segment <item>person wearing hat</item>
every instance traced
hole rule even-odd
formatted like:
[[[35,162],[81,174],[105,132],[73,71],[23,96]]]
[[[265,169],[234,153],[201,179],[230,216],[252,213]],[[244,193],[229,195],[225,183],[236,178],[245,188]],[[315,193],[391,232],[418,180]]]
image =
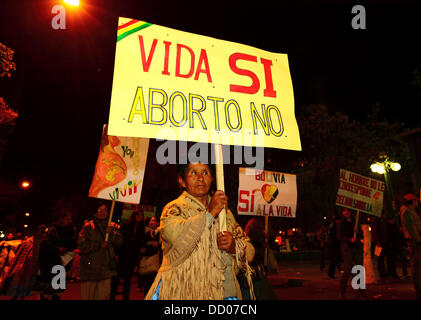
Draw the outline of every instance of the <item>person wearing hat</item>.
[[[416,292],[416,300],[421,299],[421,221],[416,209],[419,205],[419,198],[413,194],[409,193],[404,196],[404,205],[401,209],[401,219],[403,232],[408,245],[410,250],[411,262],[411,266],[413,278],[414,285]]]

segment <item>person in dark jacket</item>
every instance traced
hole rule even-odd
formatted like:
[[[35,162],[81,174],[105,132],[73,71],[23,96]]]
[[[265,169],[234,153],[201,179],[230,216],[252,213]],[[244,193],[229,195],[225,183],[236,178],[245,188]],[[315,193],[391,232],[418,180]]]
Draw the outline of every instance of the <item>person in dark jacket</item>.
[[[388,278],[397,279],[399,278],[397,274],[396,267],[396,259],[399,251],[400,241],[400,237],[399,228],[396,223],[396,219],[391,216],[385,216],[380,220],[379,224],[379,237],[377,245],[382,248],[381,252],[377,260],[377,265],[380,278],[384,280]],[[384,264],[386,259],[386,265]]]
[[[120,232],[123,238],[123,242],[121,246],[118,250],[118,255],[117,274],[112,281],[110,300],[114,300],[117,292],[117,289],[121,279],[123,279],[123,300],[129,300],[130,296],[131,281],[136,267],[145,251],[146,243],[145,233],[144,214],[142,210],[139,209],[134,211],[128,220],[121,225]]]
[[[148,226],[145,228],[146,244],[146,250],[143,257],[150,257],[155,256],[158,262],[158,268],[161,264],[162,256],[160,241],[159,225],[158,221],[156,217],[152,217],[149,222]],[[148,292],[156,276],[158,269],[147,273],[145,273],[140,274],[142,270],[139,270],[139,279],[140,288],[143,288],[144,294]]]
[[[352,216],[350,209],[344,208],[342,212],[343,217],[338,226],[338,238],[341,242],[341,250],[344,263],[344,272],[340,284],[340,297],[345,299],[345,293],[348,281],[351,277],[352,268],[356,265],[363,266],[363,246],[361,241],[363,238],[361,227]],[[365,290],[359,289],[360,293],[365,297]]]
[[[108,214],[108,208],[106,204],[101,202],[98,207],[93,220],[86,222],[79,233],[78,246],[80,253],[80,265],[81,297],[82,300],[108,300],[110,296],[111,280],[116,274],[115,267],[115,248],[121,245],[122,241],[122,237],[118,231],[118,226],[112,222],[109,227],[107,222]],[[106,241],[106,234],[109,234],[108,241]]]
[[[341,248],[341,242],[338,238],[338,226],[340,222],[340,216],[335,214],[333,217],[333,220],[329,228],[328,234],[329,236],[329,245],[328,243],[329,251],[329,261],[328,276],[333,279],[335,279],[335,272],[337,267],[339,266],[342,259]]]
[[[40,275],[36,285],[41,291],[40,296],[41,300],[59,300],[59,294],[60,290],[56,290],[51,287],[51,282],[54,275],[52,271],[53,266],[58,265],[63,265],[61,257],[68,252],[72,252],[76,249],[77,239],[77,232],[72,220],[72,212],[70,208],[70,205],[62,200],[59,200],[56,204],[51,213],[52,219],[52,224],[48,226],[42,227],[44,231],[43,239],[40,245],[38,258],[39,262]]]

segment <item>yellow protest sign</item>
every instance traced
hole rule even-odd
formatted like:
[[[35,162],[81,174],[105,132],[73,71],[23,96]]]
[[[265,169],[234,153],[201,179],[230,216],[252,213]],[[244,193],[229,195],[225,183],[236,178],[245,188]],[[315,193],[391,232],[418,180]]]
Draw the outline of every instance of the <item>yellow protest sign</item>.
[[[301,150],[301,146],[297,122],[295,118],[293,91],[287,55],[270,52],[248,46],[181,31],[127,18],[119,18],[115,58],[115,65],[109,119],[109,131],[110,135],[189,141],[231,145],[256,146],[295,150]]]

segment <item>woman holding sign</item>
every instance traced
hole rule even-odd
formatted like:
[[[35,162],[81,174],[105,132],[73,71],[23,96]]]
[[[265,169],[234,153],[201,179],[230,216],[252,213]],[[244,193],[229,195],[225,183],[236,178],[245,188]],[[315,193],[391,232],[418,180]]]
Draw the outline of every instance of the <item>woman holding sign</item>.
[[[178,181],[181,187],[185,190],[180,197],[165,206],[162,213],[160,230],[162,239],[163,255],[163,261],[160,269],[145,299],[174,300],[199,300],[238,299],[242,298],[240,287],[235,275],[241,270],[245,272],[251,284],[251,269],[248,263],[254,258],[254,248],[234,218],[231,212],[227,210],[227,231],[219,232],[218,216],[222,209],[227,207],[228,198],[223,191],[218,190],[211,196],[210,191],[214,179],[211,169],[207,164],[199,163],[190,163],[180,167]]]

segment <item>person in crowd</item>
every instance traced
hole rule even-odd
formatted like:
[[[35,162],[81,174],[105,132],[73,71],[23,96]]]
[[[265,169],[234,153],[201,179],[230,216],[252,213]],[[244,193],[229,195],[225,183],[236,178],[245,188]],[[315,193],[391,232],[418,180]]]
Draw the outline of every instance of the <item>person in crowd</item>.
[[[108,300],[110,296],[111,286],[111,280],[116,274],[115,247],[121,246],[122,238],[118,230],[118,224],[112,223],[108,226],[107,220],[109,212],[106,204],[101,202],[98,206],[93,219],[84,224],[79,234],[78,243],[78,247],[80,254],[80,265],[81,297],[82,300]],[[106,234],[109,234],[108,241],[106,241]]]
[[[180,197],[166,205],[162,213],[160,221],[160,228],[163,245],[163,262],[153,283],[145,299],[174,300],[180,299],[187,300],[207,300],[242,299],[241,289],[236,278],[237,271],[243,270],[246,274],[251,291],[250,296],[254,298],[252,290],[251,269],[248,263],[252,261],[255,250],[230,211],[226,210],[226,231],[219,230],[219,215],[223,208],[227,209],[228,199],[225,193],[220,190],[211,195],[211,189],[214,179],[211,167],[203,163],[190,163],[179,167],[179,173],[178,182],[185,190]]]
[[[409,250],[410,250],[408,246],[403,225],[402,224],[403,218],[403,214],[406,209],[406,207],[404,204],[404,200],[403,198],[400,207],[399,205],[398,215],[399,237],[399,242],[397,256],[399,259],[401,263],[402,271],[402,276],[404,280],[411,280],[411,276],[410,276],[408,268],[408,264],[410,257]]]
[[[328,275],[330,279],[335,279],[335,272],[337,268],[339,268],[342,259],[341,248],[341,242],[338,238],[338,226],[340,222],[341,218],[339,214],[334,214],[332,223],[329,227],[328,235],[329,237],[329,241],[328,245],[329,249],[329,262]]]
[[[75,226],[73,225],[72,214],[69,203],[62,199],[59,199],[51,211],[51,224],[43,228],[44,232],[40,246],[38,260],[39,258],[40,275],[37,280],[37,288],[41,291],[40,298],[42,300],[59,300],[62,290],[57,290],[51,287],[51,282],[53,277],[52,268],[56,265],[63,265],[62,257],[67,253],[71,253],[76,249],[77,233]]]
[[[121,278],[123,280],[123,300],[130,300],[130,295],[131,281],[136,267],[139,263],[141,257],[145,250],[146,244],[145,235],[144,214],[143,210],[139,209],[134,211],[128,220],[121,225],[120,230],[123,240],[121,246],[117,250],[118,259],[117,266],[117,275],[112,279],[110,299],[114,301]]]
[[[7,295],[12,297],[12,300],[20,299],[23,300],[27,297],[35,294],[34,287],[37,277],[37,273],[39,269],[39,262],[38,262],[40,246],[43,240],[45,240],[45,226],[38,226],[34,235],[23,241],[16,254],[16,258],[14,261],[13,266],[8,276],[10,279],[7,289]]]
[[[244,231],[249,238],[255,250],[255,255],[253,260],[250,265],[254,269],[253,282],[254,293],[257,300],[276,300],[276,295],[267,277],[267,272],[269,268],[264,264],[265,260],[265,248],[267,248],[269,257],[269,246],[267,245],[265,231],[265,222],[264,217],[257,216],[250,219],[247,224]],[[243,297],[249,297],[247,290],[244,290]],[[239,279],[246,282],[246,280],[243,276]],[[269,259],[267,256],[266,264],[269,265]],[[244,284],[243,287],[248,288]]]
[[[328,239],[329,223],[326,221],[324,221],[321,226],[321,227],[317,233],[317,239],[319,243],[320,253],[320,271],[324,271],[326,257],[328,256],[328,245],[329,237]]]
[[[400,244],[400,240],[399,227],[397,226],[395,217],[391,215],[387,215],[380,218],[378,234],[379,238],[377,244],[377,246],[381,247],[382,249],[377,259],[377,265],[379,276],[381,280],[394,279],[399,279],[396,269],[396,260]],[[386,259],[386,265],[384,264]]]
[[[421,220],[416,210],[419,209],[419,198],[411,193],[404,196],[405,201],[403,207],[401,207],[402,228],[408,245],[410,249],[411,267],[414,286],[416,293],[416,299],[419,300],[421,299]]]
[[[361,241],[363,238],[363,234],[360,226],[351,215],[350,209],[344,208],[342,212],[343,218],[342,218],[338,227],[338,238],[341,242],[341,250],[344,263],[344,272],[340,284],[340,298],[345,298],[345,294],[349,279],[351,278],[351,273],[353,266],[358,265],[363,266],[363,246]],[[358,289],[362,297],[365,297],[365,289]]]
[[[161,240],[160,239],[159,225],[158,221],[156,217],[152,217],[150,220],[148,225],[145,229],[145,234],[147,243],[145,252],[143,257],[149,261],[155,260],[150,264],[154,266],[145,272],[141,270],[142,264],[140,264],[138,272],[141,286],[145,295],[148,292],[157,274],[160,265],[162,260]]]

